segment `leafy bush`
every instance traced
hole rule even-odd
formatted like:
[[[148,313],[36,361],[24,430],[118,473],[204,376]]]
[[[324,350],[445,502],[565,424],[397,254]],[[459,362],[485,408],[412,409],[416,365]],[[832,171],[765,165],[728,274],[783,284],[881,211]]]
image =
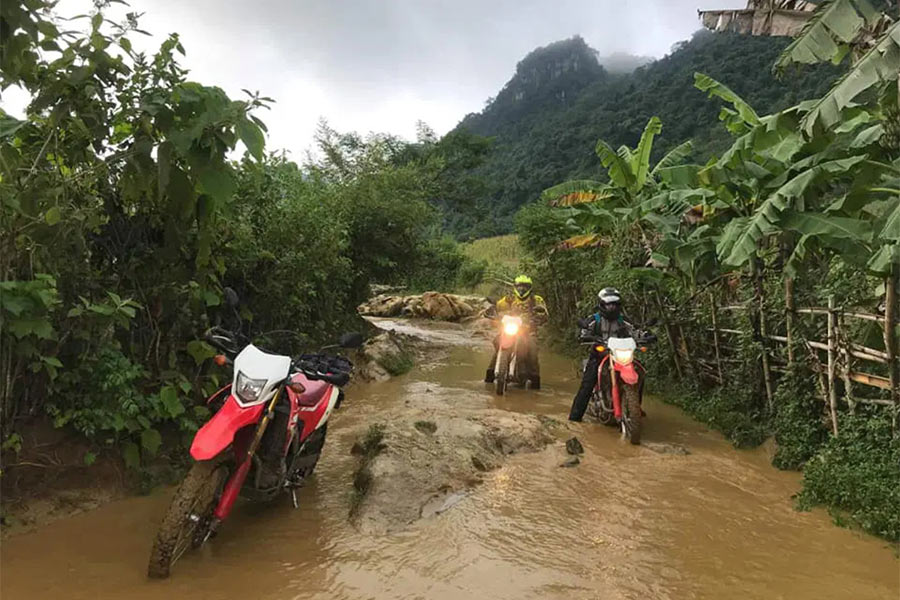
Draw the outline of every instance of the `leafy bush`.
[[[828,439],[828,431],[822,421],[822,400],[813,395],[814,388],[808,378],[804,379],[801,369],[795,367],[780,380],[774,398],[775,410],[774,429],[777,448],[772,464],[781,469],[799,469],[813,456]]]
[[[832,438],[806,463],[803,472],[803,489],[797,498],[800,509],[808,509],[817,505],[824,505],[848,515],[852,523],[866,531],[895,542],[900,541],[900,452],[900,438],[892,435],[890,419],[886,411],[861,410],[857,416],[844,415],[840,421],[840,435]]]

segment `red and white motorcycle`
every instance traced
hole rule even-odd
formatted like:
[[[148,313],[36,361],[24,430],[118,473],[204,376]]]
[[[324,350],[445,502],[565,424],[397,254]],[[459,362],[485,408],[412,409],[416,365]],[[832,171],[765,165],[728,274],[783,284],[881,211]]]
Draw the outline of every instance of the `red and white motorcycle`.
[[[195,461],[177,490],[155,538],[148,567],[148,576],[158,578],[168,577],[172,566],[186,551],[200,547],[215,534],[219,526],[229,515],[239,495],[255,500],[271,500],[284,491],[290,494],[296,508],[296,491],[315,468],[325,441],[329,416],[340,404],[343,398],[341,387],[349,381],[352,363],[344,357],[323,353],[328,349],[358,347],[362,342],[362,334],[350,333],[342,336],[339,344],[296,358],[268,353],[249,343],[238,352],[237,335],[214,329],[206,340],[227,354],[216,356],[217,365],[233,364],[234,380],[207,400],[216,412],[196,433],[190,451]]]

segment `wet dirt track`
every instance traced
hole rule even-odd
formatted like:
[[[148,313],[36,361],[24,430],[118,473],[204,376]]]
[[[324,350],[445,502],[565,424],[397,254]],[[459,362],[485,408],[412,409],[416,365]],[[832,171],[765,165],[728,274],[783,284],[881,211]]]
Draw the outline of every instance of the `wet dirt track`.
[[[370,536],[358,533],[346,520],[353,458],[349,455],[353,428],[377,420],[380,411],[435,386],[483,397],[486,406],[542,414],[564,420],[576,385],[573,361],[542,352],[543,391],[514,390],[499,400],[480,381],[490,349],[483,343],[473,348],[462,331],[451,325],[429,325],[429,335],[449,348],[441,358],[387,383],[354,385],[329,428],[329,439],[315,477],[300,493],[301,508],[294,510],[287,499],[272,506],[241,504],[210,545],[178,562],[169,581],[149,581],[144,577],[149,547],[172,490],[122,501],[2,541],[0,588],[3,600],[62,598],[69,600],[148,599],[300,599],[529,598],[792,599],[895,599],[900,597],[900,561],[885,542],[834,526],[825,512],[799,513],[792,509],[791,495],[799,489],[799,475],[772,469],[765,450],[737,451],[717,435],[668,406],[648,398],[644,448],[622,442],[615,430],[587,423],[570,427],[587,450],[579,466],[562,470],[558,451],[515,456],[451,510],[394,535]],[[689,455],[661,452],[658,445],[689,449]]]

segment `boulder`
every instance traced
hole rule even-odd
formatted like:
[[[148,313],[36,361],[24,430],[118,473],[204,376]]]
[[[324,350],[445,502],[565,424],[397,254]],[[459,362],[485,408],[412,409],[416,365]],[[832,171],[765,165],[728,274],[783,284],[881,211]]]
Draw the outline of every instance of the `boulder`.
[[[392,374],[385,365],[396,364],[411,355],[411,349],[412,341],[405,336],[391,331],[385,331],[370,339],[358,350],[354,363],[354,376],[367,381],[384,381],[390,379]]]
[[[509,455],[544,449],[553,439],[544,423],[535,416],[491,409],[462,407],[451,404],[430,403],[419,407],[413,406],[382,415],[378,423],[357,431],[356,453],[359,462],[353,479],[354,493],[350,511],[351,520],[363,532],[381,533],[399,530],[422,518],[428,518],[448,510],[464,498],[468,490],[482,481],[486,473],[500,467]]]

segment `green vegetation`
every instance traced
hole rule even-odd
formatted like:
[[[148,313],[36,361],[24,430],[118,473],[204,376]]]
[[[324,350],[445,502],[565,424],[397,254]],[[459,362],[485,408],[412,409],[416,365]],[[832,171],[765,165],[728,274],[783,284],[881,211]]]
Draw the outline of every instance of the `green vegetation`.
[[[594,51],[579,37],[536,50],[520,62],[513,77],[481,113],[468,115],[455,130],[493,137],[493,151],[473,174],[483,178],[485,191],[461,207],[445,203],[447,229],[464,240],[506,233],[513,229],[516,210],[536,200],[544,189],[567,179],[596,179],[603,175],[592,152],[597,139],[606,140],[612,147],[637,145],[643,126],[655,115],[665,124],[665,134],[653,148],[653,162],[687,139],[693,140],[693,154],[699,163],[729,147],[729,135],[715,124],[719,106],[705,101],[692,86],[693,72],[700,71],[727,83],[750,104],[765,112],[778,111],[805,99],[823,95],[838,74],[838,69],[827,65],[805,70],[780,80],[772,74],[772,64],[789,41],[784,38],[762,38],[725,34],[697,33],[692,40],[677,44],[669,55],[627,74],[610,74],[599,65]]]
[[[518,236],[512,234],[474,240],[461,245],[461,250],[469,259],[469,264],[481,269],[476,283],[462,286],[462,291],[468,292],[488,297],[497,298],[506,293],[509,284],[520,271],[520,257],[522,253],[518,241]]]
[[[893,22],[867,47],[855,53],[847,75],[821,92],[821,98],[764,115],[733,89],[704,73],[694,74],[694,87],[707,95],[732,143],[698,165],[689,161],[693,144],[686,142],[676,121],[674,138],[668,136],[668,120],[649,115],[634,147],[602,139],[593,146],[607,177],[562,182],[544,191],[541,202],[525,207],[516,218],[520,241],[535,262],[539,284],[553,307],[550,323],[560,332],[570,330],[577,315],[591,312],[595,290],[610,284],[622,288],[631,317],[640,324],[651,315],[663,316],[664,348],[654,360],[654,373],[670,373],[669,389],[681,389],[672,400],[700,420],[724,432],[738,446],[756,445],[773,433],[779,446],[774,463],[783,468],[805,467],[803,506],[827,504],[867,531],[897,541],[897,451],[894,408],[887,391],[870,388],[853,390],[882,404],[862,406],[840,402],[837,435],[830,435],[832,419],[823,415],[823,401],[801,341],[824,339],[823,322],[794,318],[795,352],[803,356],[774,374],[762,366],[781,358],[764,334],[785,332],[786,289],[796,306],[823,306],[833,294],[841,305],[875,313],[891,287],[900,288],[900,147],[897,75],[900,70],[900,24]],[[779,66],[809,59],[811,43],[816,57],[846,56],[851,48],[839,38],[827,44],[808,30],[782,54]],[[710,304],[740,305],[748,311],[719,313],[720,326],[747,334],[728,338],[726,370],[720,380],[709,339]],[[877,326],[847,324],[845,333],[884,352],[886,343]],[[867,370],[884,378],[895,365],[867,366]],[[765,42],[727,36],[715,39],[738,45]],[[852,22],[857,29],[873,21],[867,16]]]
[[[256,95],[234,101],[220,89],[190,81],[177,59],[185,51],[176,35],[170,36],[153,56],[135,52],[129,39],[139,27],[133,14],[123,23],[111,23],[100,10],[87,18],[84,32],[53,17],[52,3],[38,0],[24,4],[4,3],[1,17],[0,87],[22,86],[32,97],[24,120],[0,112],[0,356],[3,461],[22,448],[20,430],[36,417],[79,432],[99,450],[119,451],[129,467],[138,467],[162,452],[180,453],[193,432],[209,413],[200,401],[219,386],[226,372],[211,365],[212,349],[200,338],[207,327],[233,318],[223,306],[222,290],[227,285],[239,292],[244,326],[261,341],[288,354],[304,347],[295,340],[259,338],[264,331],[291,329],[313,342],[331,337],[355,317],[355,309],[373,282],[435,288],[477,283],[482,276],[452,240],[441,235],[441,199],[463,198],[475,184],[465,173],[479,164],[489,144],[481,138],[461,133],[438,141],[425,128],[415,144],[384,135],[361,136],[336,132],[323,123],[315,138],[321,158],[298,164],[264,150],[265,124],[256,116],[272,100]],[[241,143],[246,151],[240,160],[229,159]]]
[[[415,366],[415,360],[413,352],[405,350],[400,352],[387,354],[379,358],[378,362],[391,376],[398,376],[409,372]]]

